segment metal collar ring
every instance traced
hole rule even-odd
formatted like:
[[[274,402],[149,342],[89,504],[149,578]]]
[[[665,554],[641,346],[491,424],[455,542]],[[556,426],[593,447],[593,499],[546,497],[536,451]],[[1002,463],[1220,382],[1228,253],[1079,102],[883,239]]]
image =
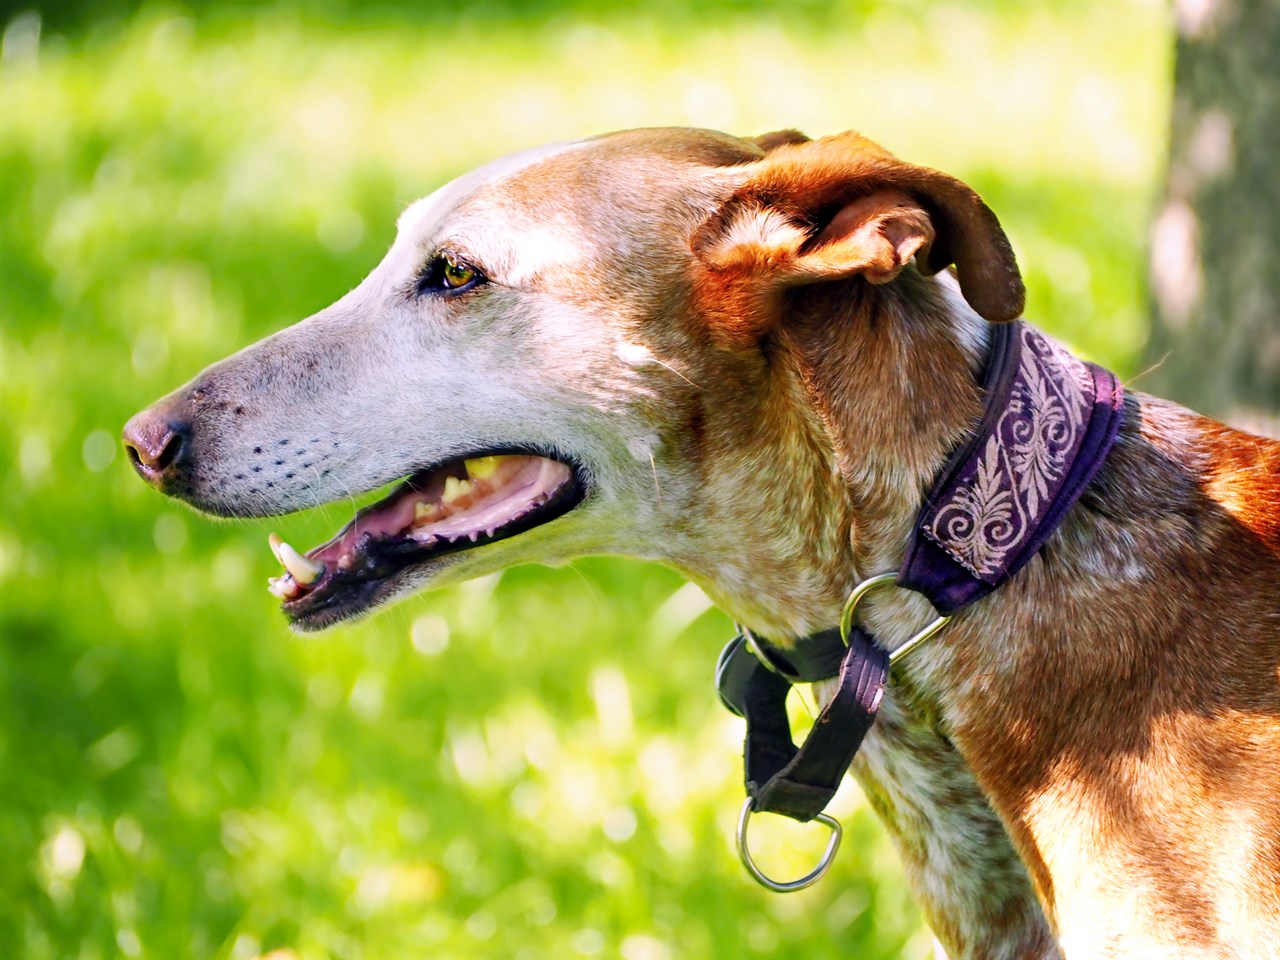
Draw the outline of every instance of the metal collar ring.
[[[842,838],[842,827],[836,819],[824,813],[819,813],[813,820],[828,826],[831,831],[825,851],[816,867],[798,879],[790,881],[777,881],[764,874],[754,861],[749,851],[747,837],[747,829],[754,806],[754,798],[748,797],[741,808],[736,833],[737,850],[741,861],[751,876],[764,887],[778,893],[794,892],[811,886],[823,877],[833,862]]]

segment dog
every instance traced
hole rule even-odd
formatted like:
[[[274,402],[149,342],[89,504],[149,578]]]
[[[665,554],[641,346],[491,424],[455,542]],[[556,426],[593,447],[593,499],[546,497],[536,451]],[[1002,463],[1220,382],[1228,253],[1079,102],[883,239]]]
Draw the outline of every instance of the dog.
[[[855,133],[811,140],[792,130],[746,140],[704,130],[634,130],[517,154],[463,176],[405,210],[389,254],[357,288],[327,309],[217,364],[130,421],[123,432],[128,456],[147,483],[212,515],[255,518],[288,513],[409,478],[323,545],[305,553],[272,540],[286,572],[269,584],[296,630],[318,630],[413,593],[527,562],[558,563],[589,554],[626,554],[678,568],[743,625],[780,647],[837,623],[851,585],[900,563],[928,486],[983,417],[981,373],[996,331],[1023,312],[1023,285],[1008,241],[992,211],[960,180],[904,162]],[[1106,462],[1042,548],[1001,589],[965,609],[895,670],[852,771],[897,844],[911,885],[939,941],[952,957],[1275,957],[1280,944],[1280,443],[1234,430],[1166,401],[1130,391]],[[865,601],[862,621],[892,651],[935,613],[919,593],[889,589]]]

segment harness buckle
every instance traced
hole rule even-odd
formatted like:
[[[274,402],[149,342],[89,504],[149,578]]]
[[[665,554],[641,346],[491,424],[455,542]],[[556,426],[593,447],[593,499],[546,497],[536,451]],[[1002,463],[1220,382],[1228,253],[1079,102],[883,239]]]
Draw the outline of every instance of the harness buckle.
[[[747,836],[747,829],[754,806],[754,798],[748,796],[741,809],[736,830],[736,845],[741,862],[753,879],[772,892],[781,893],[793,892],[807,888],[822,878],[833,863],[842,838],[842,827],[836,819],[824,813],[817,814],[813,819],[829,827],[831,832],[823,855],[815,868],[798,879],[790,881],[779,881],[769,877],[755,863],[749,851]]]

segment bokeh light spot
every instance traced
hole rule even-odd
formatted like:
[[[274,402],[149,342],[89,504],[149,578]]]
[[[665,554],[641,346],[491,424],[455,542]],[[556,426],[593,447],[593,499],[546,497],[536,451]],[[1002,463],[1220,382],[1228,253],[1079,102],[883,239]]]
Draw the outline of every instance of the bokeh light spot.
[[[349,208],[343,207],[326,211],[317,225],[316,234],[322,245],[335,254],[345,253],[356,247],[364,237],[365,231],[364,221],[359,214]]]
[[[644,934],[635,934],[625,937],[620,946],[620,951],[624,960],[670,960],[672,953],[670,947],[662,941],[650,935]]]
[[[616,843],[624,842],[633,836],[637,828],[637,821],[634,811],[629,807],[616,807],[606,812],[603,823],[603,831],[610,840]]]
[[[60,828],[48,840],[42,853],[48,873],[54,878],[65,881],[75,880],[81,869],[86,851],[84,838],[76,829],[68,825]]]
[[[101,472],[108,468],[115,459],[119,443],[116,438],[104,430],[99,429],[91,432],[86,436],[82,446],[82,457],[87,468],[94,473]]]
[[[576,932],[572,939],[572,947],[581,955],[591,957],[599,955],[605,947],[605,939],[601,932],[592,928],[585,928]]]
[[[176,554],[181,552],[186,545],[188,537],[187,525],[183,518],[173,513],[164,513],[157,518],[153,527],[153,539],[157,550],[165,554]]]
[[[413,648],[420,654],[427,657],[434,657],[444,652],[449,643],[450,629],[447,621],[438,614],[427,614],[414,619],[411,629],[411,640]]]
[[[128,957],[138,956],[142,950],[142,944],[135,930],[129,927],[125,927],[118,930],[116,934],[116,942],[122,953]]]
[[[35,486],[42,481],[51,464],[51,454],[48,442],[42,433],[30,432],[23,437],[19,450],[19,464],[22,475],[28,486]]]

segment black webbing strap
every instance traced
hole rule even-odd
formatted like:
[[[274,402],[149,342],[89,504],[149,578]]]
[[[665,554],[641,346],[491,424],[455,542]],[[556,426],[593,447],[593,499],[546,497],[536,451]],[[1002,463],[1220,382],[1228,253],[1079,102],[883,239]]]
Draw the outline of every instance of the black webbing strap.
[[[761,662],[742,635],[734,639],[722,652],[717,670],[717,685],[721,698],[731,710],[746,719],[745,772],[747,794],[753,799],[752,810],[781,814],[805,822],[824,811],[872,724],[881,699],[888,671],[888,654],[857,627],[851,631],[847,651],[835,631],[809,638],[819,644],[807,651],[804,660],[833,663],[831,641],[840,645],[839,669],[820,676],[803,676],[809,681],[839,676],[838,688],[820,713],[803,745],[797,747],[792,740],[785,702],[793,681]]]

